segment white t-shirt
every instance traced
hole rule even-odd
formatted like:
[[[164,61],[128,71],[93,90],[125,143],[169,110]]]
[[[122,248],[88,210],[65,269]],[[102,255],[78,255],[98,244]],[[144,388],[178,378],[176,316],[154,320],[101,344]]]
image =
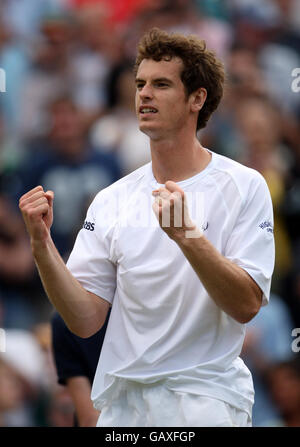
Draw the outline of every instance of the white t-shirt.
[[[214,397],[246,411],[250,414],[254,396],[251,374],[239,357],[245,334],[245,325],[239,323],[219,308],[207,293],[200,280],[179,247],[160,227],[152,209],[153,198],[151,191],[159,187],[152,173],[152,164],[148,163],[97,194],[88,211],[85,223],[80,231],[67,264],[73,275],[78,279],[85,289],[112,303],[111,314],[92,389],[92,397],[95,407],[99,410],[116,396],[123,380],[132,380],[147,384],[163,380],[168,389]],[[263,304],[267,304],[274,262],[273,217],[272,204],[268,188],[262,176],[257,172],[225,157],[212,153],[212,159],[208,166],[198,174],[177,184],[185,191],[188,200],[190,215],[205,236],[220,253],[247,271],[263,291]]]

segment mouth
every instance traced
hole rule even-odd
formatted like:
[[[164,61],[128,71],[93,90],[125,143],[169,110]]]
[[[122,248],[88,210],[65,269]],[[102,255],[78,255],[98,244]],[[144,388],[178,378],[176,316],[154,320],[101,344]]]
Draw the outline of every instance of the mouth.
[[[154,114],[158,112],[159,111],[155,108],[147,106],[141,106],[139,109],[139,113],[144,115],[149,114]]]

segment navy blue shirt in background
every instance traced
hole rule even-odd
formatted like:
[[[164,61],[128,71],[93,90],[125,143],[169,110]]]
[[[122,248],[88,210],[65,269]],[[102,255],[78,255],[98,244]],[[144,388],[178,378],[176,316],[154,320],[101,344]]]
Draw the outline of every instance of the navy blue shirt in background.
[[[52,348],[57,371],[58,381],[59,384],[65,385],[68,378],[79,376],[87,377],[92,385],[98,362],[103,342],[109,317],[110,311],[109,311],[106,321],[102,328],[95,334],[88,338],[81,338],[72,333],[67,327],[64,321],[56,311],[51,319],[52,335]]]
[[[22,195],[38,185],[42,185],[45,191],[53,190],[55,194],[53,209],[54,217],[51,229],[51,236],[61,256],[66,260],[73,247],[76,236],[83,224],[87,209],[97,193],[119,179],[122,175],[122,170],[118,157],[113,153],[102,152],[88,145],[77,160],[73,160],[64,156],[48,144],[40,142],[33,147],[23,166],[14,176],[14,194],[17,202]]]

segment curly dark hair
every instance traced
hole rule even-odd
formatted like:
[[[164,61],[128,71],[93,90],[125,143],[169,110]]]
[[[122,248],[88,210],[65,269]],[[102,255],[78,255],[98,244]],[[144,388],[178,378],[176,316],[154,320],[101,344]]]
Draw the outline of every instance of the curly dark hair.
[[[152,59],[155,61],[166,60],[170,60],[174,57],[179,57],[183,63],[183,69],[181,73],[181,79],[184,85],[187,97],[199,88],[205,88],[207,91],[207,98],[202,108],[199,113],[197,124],[197,130],[205,127],[212,113],[215,111],[219,104],[223,94],[225,75],[223,63],[217,59],[214,52],[207,49],[205,41],[200,39],[193,35],[187,36],[177,33],[168,33],[158,28],[153,28],[143,36],[138,45],[138,51],[134,67],[134,74],[137,74],[138,68],[143,59]]]

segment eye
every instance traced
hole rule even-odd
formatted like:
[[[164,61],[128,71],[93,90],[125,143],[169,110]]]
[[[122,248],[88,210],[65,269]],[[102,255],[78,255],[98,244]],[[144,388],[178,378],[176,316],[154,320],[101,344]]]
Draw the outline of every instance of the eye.
[[[140,90],[143,88],[144,84],[142,83],[136,83],[136,87],[139,91]]]

